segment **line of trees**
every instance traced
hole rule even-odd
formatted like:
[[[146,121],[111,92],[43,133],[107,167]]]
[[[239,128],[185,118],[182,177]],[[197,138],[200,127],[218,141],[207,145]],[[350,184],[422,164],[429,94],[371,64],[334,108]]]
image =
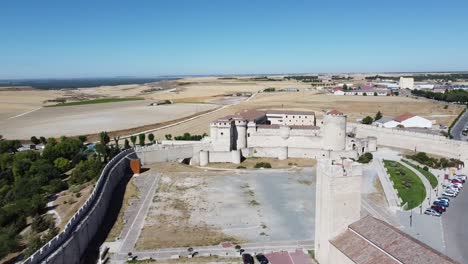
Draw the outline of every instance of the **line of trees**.
[[[411,91],[412,95],[419,96],[423,97],[440,101],[458,103],[468,105],[468,91],[462,90],[454,90],[448,91],[447,89],[445,93],[436,93],[431,91],[417,90],[413,90]]]
[[[105,163],[121,151],[118,145],[118,138],[114,138],[116,145],[109,146],[110,139],[107,132],[100,132],[100,142],[96,144],[95,150],[89,149],[83,143],[87,141],[85,136],[75,138],[61,137],[60,139],[39,137],[31,137],[31,143],[36,144],[45,143],[43,151],[29,150],[18,152],[18,148],[22,146],[19,140],[7,140],[0,137],[0,259],[10,253],[22,250],[21,245],[25,239],[27,247],[23,253],[27,255],[33,253],[60,231],[55,226],[55,222],[51,216],[46,214],[46,205],[49,197],[59,192],[67,189],[72,185],[77,185],[94,180],[98,177]],[[28,226],[32,227],[23,238],[20,234]],[[71,176],[67,179],[66,172]]]

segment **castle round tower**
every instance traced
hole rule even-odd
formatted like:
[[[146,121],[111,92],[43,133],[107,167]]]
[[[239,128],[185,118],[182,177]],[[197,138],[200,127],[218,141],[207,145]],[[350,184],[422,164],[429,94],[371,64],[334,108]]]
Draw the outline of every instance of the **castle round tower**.
[[[322,141],[322,148],[326,150],[345,150],[346,144],[346,119],[347,121],[346,115],[336,110],[333,110],[326,113],[323,118]]]
[[[247,147],[247,121],[243,119],[236,119],[235,122],[236,130],[237,134],[236,145],[238,150],[242,149]]]

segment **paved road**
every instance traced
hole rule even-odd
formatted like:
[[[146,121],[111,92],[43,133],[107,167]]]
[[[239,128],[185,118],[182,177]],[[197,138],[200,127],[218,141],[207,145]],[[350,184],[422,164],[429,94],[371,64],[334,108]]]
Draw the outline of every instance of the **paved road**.
[[[468,236],[468,228],[466,228],[466,224],[468,219],[468,190],[462,190],[458,197],[452,200],[449,207],[442,217],[445,234],[446,246],[446,254],[462,263],[468,264],[468,252],[467,248]]]
[[[313,240],[306,240],[304,241],[282,241],[263,243],[252,243],[242,244],[242,248],[248,253],[267,253],[275,251],[294,251],[297,249],[304,249],[311,250],[314,246]],[[151,258],[156,259],[169,259],[173,256],[187,257],[188,253],[187,248],[169,248],[165,249],[133,252],[133,256],[138,256],[138,259],[147,259]],[[215,246],[193,247],[194,251],[199,252],[199,256],[209,256],[214,255],[228,257],[237,257],[239,254],[234,247],[224,248],[220,245]],[[124,263],[127,257],[126,253],[122,252],[113,256],[111,263]]]
[[[124,229],[123,236],[120,246],[120,252],[125,252],[125,254],[129,252],[133,251],[135,245],[138,239],[145,222],[145,218],[152,201],[155,191],[158,186],[160,175],[156,175],[145,175],[147,181],[146,182],[150,181],[148,186],[151,186],[145,192],[141,192],[141,198],[138,204],[134,205],[135,210],[130,218],[129,216],[130,223],[125,225],[129,227],[129,229]]]
[[[456,124],[452,127],[451,132],[453,139],[458,140],[462,140],[462,138],[465,138],[461,134],[464,128],[468,123],[468,111],[465,111],[465,113],[459,119]]]

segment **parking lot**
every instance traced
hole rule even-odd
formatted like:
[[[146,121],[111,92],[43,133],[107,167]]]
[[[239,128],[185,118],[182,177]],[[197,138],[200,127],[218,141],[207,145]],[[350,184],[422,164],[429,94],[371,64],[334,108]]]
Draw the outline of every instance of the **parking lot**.
[[[468,240],[468,230],[466,227],[468,216],[468,195],[465,191],[461,191],[459,195],[455,199],[451,199],[450,206],[447,210],[442,216],[442,220],[445,234],[446,248],[446,254],[453,258],[461,263],[468,264],[468,253],[466,243]]]

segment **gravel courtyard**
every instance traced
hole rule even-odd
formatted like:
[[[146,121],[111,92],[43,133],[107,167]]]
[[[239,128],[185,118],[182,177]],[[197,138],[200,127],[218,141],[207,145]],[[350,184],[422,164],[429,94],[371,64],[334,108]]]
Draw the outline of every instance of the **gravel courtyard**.
[[[224,241],[245,242],[258,242],[312,240],[314,236],[315,198],[315,171],[312,167],[303,169],[243,171],[235,172],[177,172],[164,174],[161,178],[146,219],[146,222],[137,244],[137,249],[146,249],[193,246],[214,245]]]

